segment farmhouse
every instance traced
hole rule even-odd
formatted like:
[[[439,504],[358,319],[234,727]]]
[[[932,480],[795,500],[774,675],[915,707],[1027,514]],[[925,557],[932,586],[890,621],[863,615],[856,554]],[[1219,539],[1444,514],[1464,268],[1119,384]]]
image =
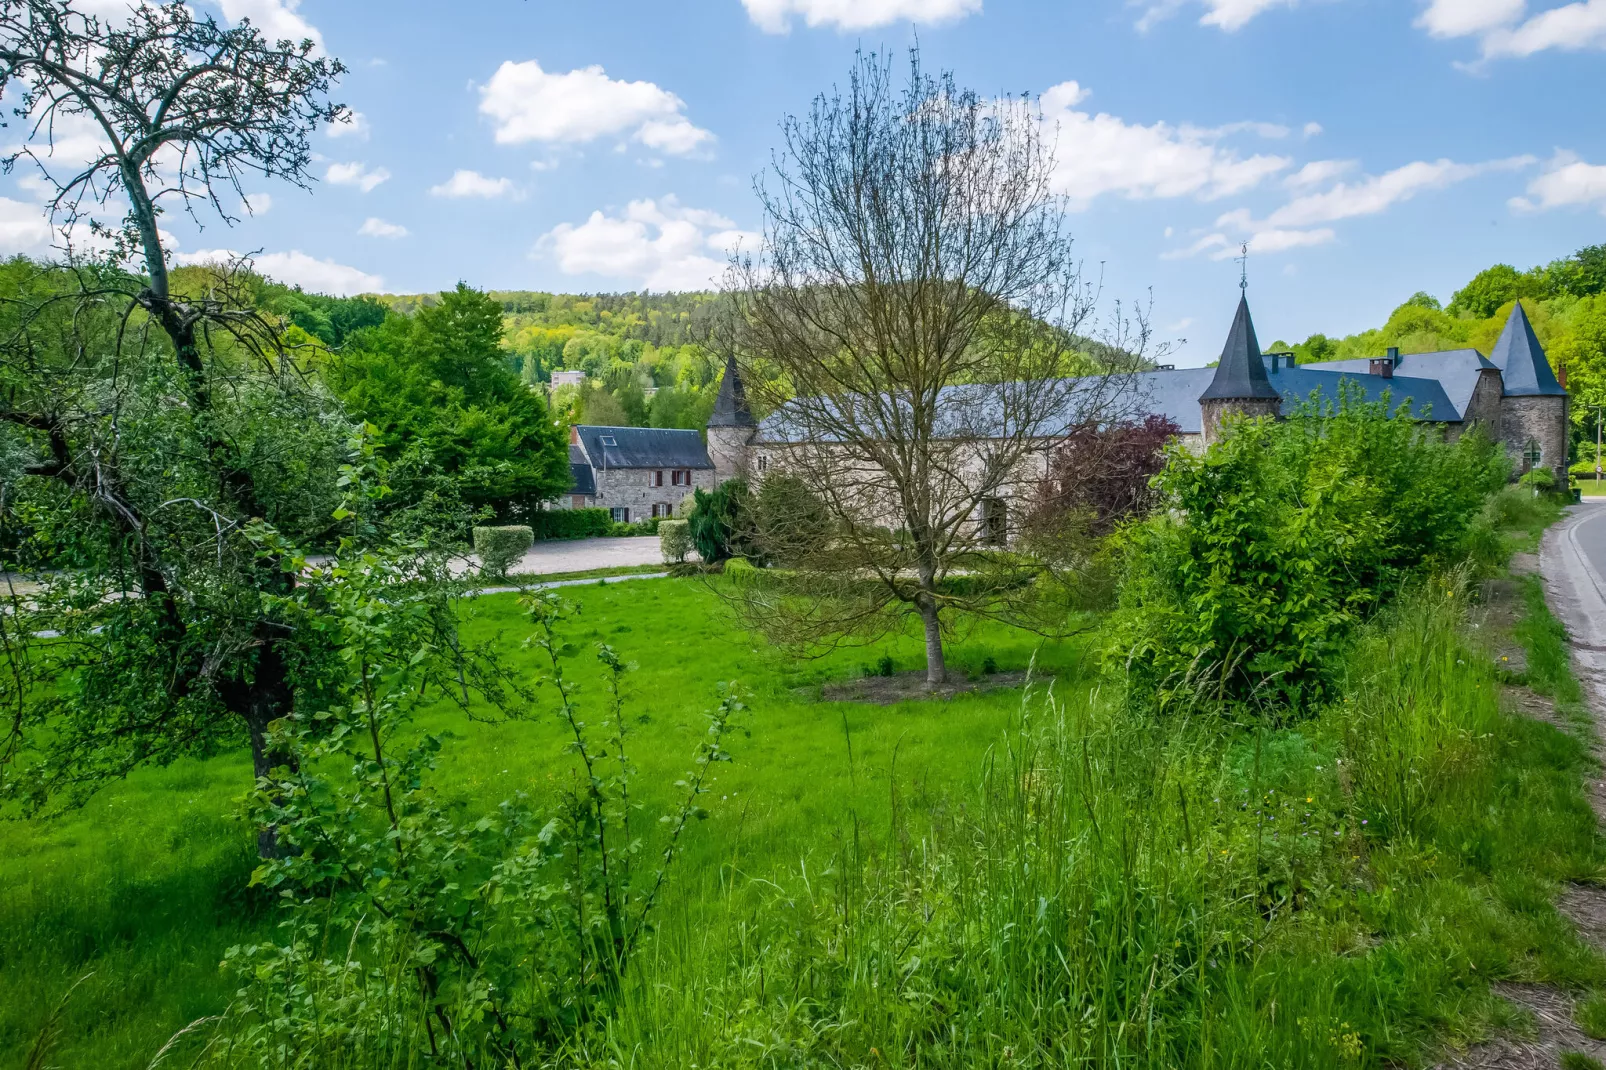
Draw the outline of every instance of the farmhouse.
[[[1261,352],[1246,297],[1241,297],[1216,368],[1166,369],[1131,374],[1120,384],[1125,412],[1163,414],[1176,424],[1184,441],[1201,448],[1218,436],[1222,420],[1229,414],[1284,416],[1314,396],[1319,401],[1337,401],[1346,383],[1368,401],[1384,399],[1455,437],[1477,424],[1504,445],[1518,470],[1544,466],[1564,473],[1567,462],[1569,396],[1555,375],[1520,303],[1515,306],[1491,355],[1469,349],[1403,355],[1395,348],[1378,357],[1295,365],[1293,353]],[[735,362],[729,360],[708,433],[708,450],[719,482],[737,475],[759,475],[781,459],[789,445],[785,414],[774,414],[760,424],[750,413]],[[957,411],[986,403],[973,388],[951,387],[945,402]],[[1074,412],[1065,412],[1059,426],[1043,430],[1045,445],[1079,421]]]
[[[671,515],[682,499],[696,488],[711,489],[715,484],[715,470],[699,433],[694,430],[578,425],[571,428],[569,450],[571,489],[558,505],[568,508],[607,508],[618,523]]]

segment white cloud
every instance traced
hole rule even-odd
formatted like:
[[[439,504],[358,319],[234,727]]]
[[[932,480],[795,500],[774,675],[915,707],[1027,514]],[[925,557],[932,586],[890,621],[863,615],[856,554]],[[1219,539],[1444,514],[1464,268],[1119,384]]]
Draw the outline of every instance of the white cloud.
[[[684,115],[685,104],[681,98],[651,82],[612,80],[598,64],[561,74],[544,72],[535,60],[518,63],[506,60],[481,89],[480,111],[494,121],[497,144],[519,144],[529,142],[584,142],[611,136],[629,137],[649,148],[676,155],[688,155],[715,139],[709,131],[694,126]]]
[[[1178,259],[1209,253],[1214,260],[1234,256],[1240,242],[1248,240],[1252,251],[1270,253],[1329,243],[1336,239],[1336,232],[1327,224],[1358,217],[1377,214],[1420,193],[1440,189],[1491,171],[1519,169],[1533,164],[1533,158],[1524,156],[1472,164],[1459,164],[1446,159],[1414,162],[1376,176],[1364,176],[1353,182],[1334,181],[1353,167],[1353,161],[1312,161],[1289,177],[1284,184],[1295,190],[1307,190],[1258,221],[1248,208],[1235,209],[1217,218],[1214,232],[1203,235],[1191,245],[1162,254],[1164,259]],[[1312,190],[1327,184],[1328,189]]]
[[[1426,30],[1434,37],[1450,38],[1479,33],[1514,22],[1524,14],[1525,0],[1432,0],[1416,21],[1416,25]]]
[[[1294,7],[1298,0],[1199,0],[1206,9],[1199,24],[1216,26],[1228,32],[1233,32],[1241,28],[1263,12],[1275,7]],[[1173,15],[1184,6],[1187,0],[1160,0],[1147,6],[1137,25],[1140,32],[1145,32],[1158,22]]]
[[[1513,198],[1509,203],[1515,210],[1532,211],[1571,206],[1598,206],[1606,215],[1606,165],[1592,165],[1582,161],[1575,153],[1558,151],[1545,168],[1527,187],[1528,197]]]
[[[1318,136],[1323,133],[1323,128],[1321,124],[1313,121],[1305,123],[1302,131],[1304,136],[1307,138]]]
[[[429,188],[429,192],[434,196],[458,199],[463,198],[496,198],[515,194],[516,190],[512,181],[506,177],[490,178],[472,170],[458,169],[447,182]]]
[[[297,42],[310,38],[321,50],[323,43],[320,32],[297,13],[301,0],[216,0],[230,23],[237,24],[248,18],[267,40],[274,42],[285,39]]]
[[[1479,36],[1481,57],[1485,60],[1506,57],[1526,57],[1551,49],[1574,51],[1591,48],[1606,48],[1606,0],[1580,0],[1545,10],[1528,17],[1525,0],[1432,0],[1416,22],[1432,35],[1441,38]]]
[[[263,192],[245,195],[243,206],[250,216],[260,216],[271,210],[273,200],[270,194]]]
[[[1533,157],[1522,156],[1476,164],[1459,164],[1447,159],[1413,162],[1378,176],[1366,176],[1353,183],[1339,183],[1327,190],[1298,197],[1271,213],[1266,222],[1275,227],[1301,227],[1379,213],[1422,192],[1441,189],[1491,171],[1519,169],[1533,164]]]
[[[282,283],[300,286],[309,291],[344,296],[368,292],[381,292],[384,287],[383,278],[328,259],[319,259],[295,249],[289,252],[264,254],[249,258],[255,270]],[[173,256],[174,261],[180,264],[224,264],[240,259],[240,254],[228,249],[211,249]]]
[[[1297,171],[1284,178],[1284,184],[1290,188],[1301,189],[1325,184],[1350,171],[1357,165],[1357,161],[1349,160],[1319,160],[1307,163]]]
[[[377,217],[368,217],[359,229],[358,234],[365,236],[392,239],[407,237],[410,233],[405,226],[388,222]]]
[[[1084,206],[1103,193],[1119,193],[1133,199],[1174,197],[1192,195],[1206,200],[1241,193],[1291,164],[1289,158],[1257,154],[1244,158],[1217,143],[1225,135],[1239,129],[1257,129],[1261,134],[1287,130],[1267,124],[1238,124],[1213,130],[1159,123],[1149,126],[1130,124],[1115,116],[1074,109],[1089,93],[1076,82],[1065,82],[1046,91],[1041,99],[1046,122],[1057,127],[1054,185],[1077,206]]]
[[[861,30],[901,22],[932,24],[954,20],[982,11],[982,0],[742,0],[750,19],[766,33],[780,34],[789,32],[794,16],[800,16],[810,28],[830,25],[841,31]]]
[[[0,253],[7,256],[22,253],[39,253],[49,249],[57,237],[40,205],[0,197]]]
[[[541,238],[536,252],[550,254],[565,274],[596,274],[618,279],[652,290],[687,290],[712,288],[726,268],[728,254],[737,247],[755,245],[757,236],[738,230],[732,221],[714,212],[682,207],[674,196],[667,196],[657,201],[649,199],[630,202],[621,216],[609,216],[597,210],[582,224],[560,224]]]
[[[348,108],[349,122],[333,123],[327,128],[327,133],[330,138],[355,137],[361,140],[367,140],[371,131],[371,127],[364,113]]]
[[[391,177],[390,172],[382,166],[371,170],[362,162],[332,164],[327,170],[324,178],[333,185],[347,185],[359,187],[366,194]]]

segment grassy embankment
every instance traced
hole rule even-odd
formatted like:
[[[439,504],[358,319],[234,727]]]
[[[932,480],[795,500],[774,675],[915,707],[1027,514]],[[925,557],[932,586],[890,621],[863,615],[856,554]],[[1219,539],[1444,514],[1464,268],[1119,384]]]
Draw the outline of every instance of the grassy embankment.
[[[682,886],[695,896],[730,862],[757,873],[830,851],[851,813],[880,828],[887,822],[887,780],[894,764],[902,798],[919,808],[965,797],[976,786],[983,758],[1019,702],[1017,691],[883,707],[817,702],[820,681],[858,675],[887,652],[901,670],[923,665],[920,643],[911,638],[795,665],[730,627],[715,597],[697,580],[658,579],[567,587],[561,594],[581,608],[570,629],[573,673],[601,700],[595,643],[608,642],[640,667],[627,678],[643,800],[650,809],[673,793],[670,785],[683,771],[722,681],[736,681],[751,694],[750,738],[733,742],[737,762],[721,770],[721,802],[714,818],[692,836]],[[252,836],[235,815],[250,778],[248,757],[239,754],[140,772],[96,797],[86,809],[48,821],[0,822],[0,1068],[20,1065],[41,1023],[74,980],[92,973],[66,1007],[58,1064],[140,1068],[172,1033],[198,1017],[223,1011],[236,987],[218,968],[231,944],[271,937],[273,919],[244,888],[253,867]],[[478,725],[444,713],[436,723],[454,730],[440,784],[466,807],[484,811],[521,790],[540,796],[572,775],[563,729],[545,707],[520,724]],[[958,672],[977,671],[988,656],[1003,670],[1024,668],[1032,660],[1074,682],[1082,650],[1077,643],[1043,645],[1034,635],[985,626],[961,636],[953,654]],[[528,632],[514,594],[477,598],[468,603],[470,638],[501,634],[513,650]]]
[[[703,589],[679,580],[581,588],[576,650],[606,640],[642,663],[634,678],[643,786],[677,773],[715,678],[756,681],[752,738],[721,777],[721,812],[698,837],[682,890],[606,1038],[583,1056],[635,1065],[1059,1065],[1077,1059],[1151,1066],[1419,1064],[1445,1039],[1470,1042],[1521,1019],[1488,991],[1491,979],[1547,981],[1580,991],[1606,990],[1606,966],[1551,906],[1561,881],[1606,878],[1606,855],[1581,787],[1588,754],[1580,735],[1501,710],[1499,670],[1490,650],[1473,644],[1465,587],[1427,582],[1373,624],[1352,654],[1340,702],[1289,727],[1226,725],[1208,709],[1161,724],[1138,719],[1077,671],[1077,646],[1046,648],[1041,659],[1062,674],[1052,698],[1010,692],[882,709],[815,702],[814,684],[871,659],[862,653],[790,669],[723,626]],[[171,1028],[222,1004],[230,987],[213,967],[224,946],[267,928],[233,893],[249,868],[245,832],[226,818],[245,764],[223,760],[141,775],[66,821],[5,829],[0,985],[24,998],[0,1011],[0,1045],[13,1049],[75,975],[96,968],[69,1010],[60,1061],[139,1066]],[[477,803],[545,785],[567,767],[550,724],[468,729],[451,751],[447,783]],[[1563,640],[1532,585],[1517,636],[1529,650],[1526,684],[1576,707]],[[1034,646],[1029,636],[984,630],[961,647],[961,666],[1023,666]],[[1508,542],[1529,549],[1553,510],[1507,501]],[[490,598],[476,629],[518,629],[511,599]],[[902,642],[895,656],[913,666],[915,645]]]

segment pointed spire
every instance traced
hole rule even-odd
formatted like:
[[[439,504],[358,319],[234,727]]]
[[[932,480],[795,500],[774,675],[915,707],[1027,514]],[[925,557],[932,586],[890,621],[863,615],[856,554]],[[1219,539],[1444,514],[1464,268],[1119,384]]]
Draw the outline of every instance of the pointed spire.
[[[1566,395],[1566,391],[1557,380],[1521,303],[1517,301],[1489,359],[1502,371],[1505,396],[1542,395]]]
[[[757,426],[749,408],[745,395],[745,388],[740,377],[734,355],[729,354],[722,380],[708,424],[709,427],[732,427],[753,428]]]
[[[1246,297],[1242,295],[1233,324],[1211,383],[1198,400],[1223,400],[1280,399],[1280,392],[1270,383],[1255,333]]]

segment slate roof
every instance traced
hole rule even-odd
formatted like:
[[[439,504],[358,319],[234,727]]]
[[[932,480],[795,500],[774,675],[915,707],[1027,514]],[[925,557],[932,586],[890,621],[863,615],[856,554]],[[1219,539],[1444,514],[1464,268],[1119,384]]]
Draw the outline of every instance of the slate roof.
[[[1520,301],[1515,306],[1490,356],[1492,363],[1502,370],[1506,396],[1563,395],[1567,393],[1560,385],[1550,367],[1542,346],[1536,336]]]
[[[757,426],[745,397],[745,388],[738,371],[734,354],[728,356],[725,370],[708,425],[712,427],[738,427],[749,428]]]
[[[1475,349],[1468,349],[1401,355],[1395,370],[1395,376],[1437,380],[1459,418],[1464,419],[1482,369],[1498,370],[1496,366]],[[1299,365],[1301,369],[1369,374],[1370,357]]]
[[[576,425],[575,429],[584,452],[582,462],[598,469],[650,468],[713,469],[713,467],[700,433],[694,430]],[[606,437],[612,444],[603,443]]]
[[[594,496],[596,492],[594,473],[582,448],[571,444],[568,448],[571,477],[571,489],[567,492],[571,495],[585,495]]]
[[[1269,381],[1245,296],[1241,295],[1232,325],[1220,359],[1207,388],[1195,400],[1223,400],[1272,399],[1280,393]]]

